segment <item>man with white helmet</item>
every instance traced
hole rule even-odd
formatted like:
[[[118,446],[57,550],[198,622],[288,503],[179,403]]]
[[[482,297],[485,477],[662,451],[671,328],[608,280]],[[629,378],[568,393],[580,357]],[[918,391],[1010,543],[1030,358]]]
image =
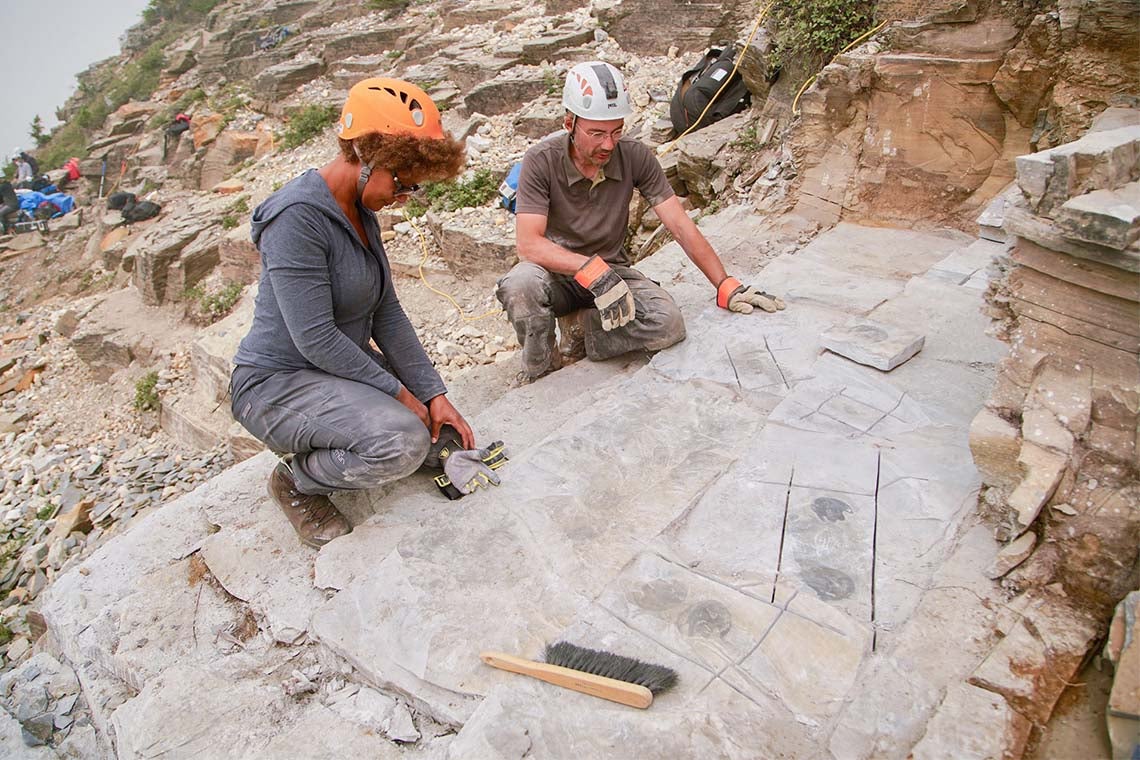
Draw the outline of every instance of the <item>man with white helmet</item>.
[[[598,361],[636,350],[658,351],[685,339],[683,316],[666,290],[631,267],[625,246],[629,204],[635,189],[642,194],[684,251],[716,289],[716,303],[736,313],[751,313],[755,307],[770,312],[785,308],[782,300],[745,285],[728,275],[718,255],[683,209],[651,150],[639,141],[622,137],[624,120],[633,113],[622,74],[610,64],[594,61],[576,65],[567,74],[563,95],[565,133],[543,141],[526,151],[516,194],[516,236],[520,262],[499,281],[497,293],[522,345],[523,376],[530,381],[560,367],[563,359],[555,346],[554,319],[581,309],[585,356]]]

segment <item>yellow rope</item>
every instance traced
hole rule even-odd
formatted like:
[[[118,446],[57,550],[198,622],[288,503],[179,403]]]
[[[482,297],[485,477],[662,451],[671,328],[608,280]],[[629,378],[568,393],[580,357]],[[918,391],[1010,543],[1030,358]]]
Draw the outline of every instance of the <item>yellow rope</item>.
[[[889,22],[884,21],[879,24],[856,39],[836,54],[831,60],[832,63],[838,56],[842,55],[860,44],[887,24]],[[812,75],[801,87],[793,101],[792,107],[793,117],[797,117],[801,114],[797,106],[802,95],[818,77],[818,73]]]
[[[477,316],[467,316],[458,302],[449,294],[436,288],[429,284],[424,273],[424,265],[429,255],[425,235],[415,223],[405,207],[402,211],[404,219],[408,222],[419,237],[423,254],[418,268],[420,279],[429,290],[447,299],[457,310],[464,321],[475,321],[501,313],[503,309],[494,309]]]
[[[747,49],[775,0],[770,0],[761,9],[750,33],[744,44],[731,72],[691,126],[671,141],[661,146],[657,150],[658,155],[664,156],[674,147],[676,142],[696,128],[724,89],[728,86],[741,63]]]

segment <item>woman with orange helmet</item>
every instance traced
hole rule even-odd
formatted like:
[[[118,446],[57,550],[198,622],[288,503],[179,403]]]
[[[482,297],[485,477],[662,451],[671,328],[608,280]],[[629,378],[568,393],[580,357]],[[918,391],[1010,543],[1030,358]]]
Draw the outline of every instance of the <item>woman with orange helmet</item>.
[[[318,547],[352,529],[327,496],[335,490],[370,488],[407,475],[419,468],[444,425],[452,426],[465,449],[475,448],[472,429],[446,397],[446,387],[432,365],[396,295],[374,211],[405,200],[421,183],[454,177],[464,165],[464,146],[444,131],[438,109],[422,89],[404,81],[372,77],[352,87],[338,121],[339,155],[321,168],[307,171],[262,202],[252,214],[252,237],[260,252],[262,269],[252,326],[238,348],[231,383],[233,415],[249,432],[284,457],[269,476],[269,492],[288,517],[303,542]]]

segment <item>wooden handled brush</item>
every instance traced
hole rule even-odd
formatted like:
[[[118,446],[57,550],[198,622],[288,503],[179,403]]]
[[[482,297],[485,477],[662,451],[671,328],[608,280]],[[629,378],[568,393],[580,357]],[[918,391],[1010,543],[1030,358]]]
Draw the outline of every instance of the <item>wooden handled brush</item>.
[[[676,672],[667,667],[645,663],[632,658],[577,646],[564,641],[546,646],[543,663],[499,652],[486,651],[479,654],[484,663],[497,668],[533,677],[558,686],[642,709],[646,708],[652,703],[654,696],[672,687],[677,681]]]

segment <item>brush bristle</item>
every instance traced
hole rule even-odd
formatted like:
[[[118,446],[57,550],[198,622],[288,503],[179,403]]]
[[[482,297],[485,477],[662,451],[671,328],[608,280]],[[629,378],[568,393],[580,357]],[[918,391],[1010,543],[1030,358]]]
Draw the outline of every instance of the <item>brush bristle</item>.
[[[655,695],[662,693],[675,685],[678,679],[676,672],[668,667],[644,662],[629,657],[582,647],[566,642],[559,642],[545,646],[544,659],[546,663],[640,685],[647,688]]]

